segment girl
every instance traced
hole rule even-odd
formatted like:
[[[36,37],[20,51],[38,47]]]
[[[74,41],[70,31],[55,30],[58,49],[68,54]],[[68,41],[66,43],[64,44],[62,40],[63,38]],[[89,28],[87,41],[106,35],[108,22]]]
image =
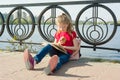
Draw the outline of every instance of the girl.
[[[52,73],[57,70],[60,69],[63,64],[69,61],[70,57],[75,55],[77,50],[78,52],[80,48],[81,47],[79,47],[77,42],[76,39],[76,34],[74,30],[73,29],[72,21],[71,20],[68,16],[69,15],[67,15],[63,13],[63,14],[58,16],[55,20],[57,27],[58,28],[56,33],[55,35],[55,39],[54,44],[60,45],[67,51],[65,52],[60,51],[55,48],[50,44],[47,44],[42,50],[38,52],[38,54],[34,56],[34,58],[32,57],[27,49],[24,52],[24,59],[26,67],[29,70],[34,69],[34,65],[39,63],[45,56],[46,54],[47,56],[48,52],[51,57],[49,61],[49,63],[47,67],[44,69],[46,70],[44,70],[47,75]],[[75,54],[74,52],[75,50]]]

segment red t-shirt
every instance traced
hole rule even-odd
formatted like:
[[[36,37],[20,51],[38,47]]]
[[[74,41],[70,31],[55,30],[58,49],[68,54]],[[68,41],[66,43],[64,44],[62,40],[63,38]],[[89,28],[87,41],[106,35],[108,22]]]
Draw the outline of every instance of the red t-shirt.
[[[57,41],[58,42],[62,36],[63,37],[65,38],[65,42],[61,45],[66,46],[74,46],[73,43],[73,39],[76,38],[76,32],[74,31],[70,34],[67,32],[58,32],[55,34],[55,38]],[[69,54],[72,54],[74,52],[71,50],[66,49]]]

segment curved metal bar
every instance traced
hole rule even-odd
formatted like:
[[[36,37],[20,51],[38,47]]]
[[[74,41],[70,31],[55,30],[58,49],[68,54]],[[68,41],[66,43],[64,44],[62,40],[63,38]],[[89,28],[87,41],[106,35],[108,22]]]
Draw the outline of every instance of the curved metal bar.
[[[52,24],[50,24],[47,28],[46,34],[47,32],[48,37],[51,36],[52,39],[54,39],[53,35],[50,35],[52,33],[50,33],[52,29],[54,29],[53,27],[49,32],[49,29]]]
[[[48,28],[52,23],[53,27],[54,28],[51,28],[56,30],[54,26],[55,26],[56,10],[56,9],[60,9],[61,10],[67,14],[69,15],[67,16],[71,16],[69,14],[66,9],[63,8],[57,5],[53,5],[46,7],[41,13],[39,16],[38,23],[38,30],[40,34],[43,38],[44,39],[49,42],[53,42],[54,40],[54,39],[53,35],[50,35],[51,33],[50,34],[51,30],[49,32],[47,29],[47,33],[46,35],[45,29],[46,25]],[[46,20],[50,19],[51,19],[51,21],[49,25],[46,24],[46,21],[43,23],[45,25],[42,25],[41,20],[42,22],[42,18],[44,15],[48,10],[50,10],[52,11],[51,16],[53,17],[50,17]],[[51,9],[52,9],[53,10],[51,10]],[[72,17],[70,17],[70,18],[71,18]],[[42,29],[43,29],[43,30],[42,31]],[[44,35],[44,33],[45,33],[45,34]]]
[[[93,18],[90,18],[86,20],[83,24],[82,32],[85,39],[86,39],[92,43],[98,43],[102,41],[105,39],[108,33],[108,27],[106,23],[104,20],[98,17],[98,19],[101,19],[105,24],[106,25],[106,34],[105,35],[103,35],[104,33],[103,29],[102,29],[102,26],[99,25],[96,25],[96,27],[94,25],[91,25],[87,29],[86,31],[84,30],[85,29],[85,25],[89,20]],[[89,33],[92,34],[92,32],[97,32],[99,34],[98,39],[94,39],[94,38],[93,39],[91,35],[89,36]],[[90,28],[93,28],[91,32],[89,31]],[[86,36],[85,35],[84,33],[86,32]],[[97,30],[99,28],[100,30]],[[101,31],[101,33],[100,32]],[[102,34],[100,35],[100,34]],[[95,27],[95,28],[94,27]],[[89,33],[88,33],[89,32]],[[87,36],[87,37],[86,37]],[[101,36],[101,37],[100,37]]]
[[[26,27],[24,24],[21,24],[21,26],[17,26],[20,24],[15,24],[14,26],[15,21],[19,20],[17,18],[15,19],[11,22],[12,24],[10,28],[12,29],[10,29],[12,34],[17,36],[14,36],[14,39],[23,39],[26,35],[27,37],[27,35],[29,32],[29,24],[27,20],[23,18],[20,19],[26,22],[24,23],[28,24],[27,25],[27,31],[25,27]],[[22,31],[21,36],[19,32],[19,31],[21,30]]]
[[[82,33],[83,33],[83,35],[86,40],[90,41],[91,43],[95,44],[96,42],[99,42],[103,35],[104,33],[103,29],[102,28],[101,26],[98,25],[96,25],[96,28],[95,25],[92,24],[92,25],[91,25],[86,29],[85,24],[87,24],[88,21],[91,20],[92,18],[90,18],[88,19],[83,23]],[[99,34],[100,35],[99,31],[97,31],[97,27],[100,28],[101,31],[101,38],[98,37],[99,38],[99,40],[98,39],[92,39],[92,36],[91,35],[89,36],[89,33],[92,33],[89,31],[90,28],[93,28],[93,30],[92,31],[97,31]],[[107,26],[104,20],[98,17],[98,19],[101,19],[105,24]],[[107,27],[106,34],[108,34],[108,27]],[[86,33],[85,35],[84,33]],[[88,33],[88,32],[90,32]],[[86,30],[85,29],[86,29]],[[106,35],[105,35],[106,36]],[[91,36],[91,37],[90,36]],[[102,40],[101,40],[102,41]]]
[[[48,23],[46,22],[51,18],[48,18],[44,23],[42,28],[43,32],[43,33],[46,37],[47,39],[49,37],[47,33],[48,31],[47,32],[45,31],[49,29],[44,28],[47,26],[44,26]],[[51,24],[50,23],[47,27],[47,28],[50,27]]]
[[[91,4],[93,5],[89,5],[84,8],[79,12],[77,16],[75,26],[76,24],[75,28],[77,32],[79,37],[86,43],[93,45],[100,45],[105,43],[111,40],[113,36],[114,36],[117,29],[117,22],[116,17],[112,11],[112,10],[105,6],[100,4]],[[89,35],[85,36],[84,32],[85,34],[85,30],[84,29],[88,20],[91,20],[89,19],[93,19],[93,25],[89,25],[94,27],[93,31],[94,29],[96,31],[97,27],[101,28],[99,27],[101,26],[97,24],[97,19],[99,19],[103,21],[103,22],[106,26],[106,35],[105,33],[104,37],[101,37],[103,38],[99,41],[101,42],[95,41],[97,40],[92,39],[89,37],[87,36]],[[109,12],[113,19],[114,24],[114,28],[112,32],[111,33],[111,34],[108,39],[106,39],[108,34],[108,27],[107,23],[101,18],[97,16],[99,15],[98,12],[99,7],[104,9]],[[83,24],[82,29],[82,34],[79,30],[79,20],[84,12],[88,9],[90,8],[94,8],[95,7],[92,17],[86,20]],[[88,29],[86,34],[88,34],[89,27]],[[97,5],[97,10],[96,8]],[[103,30],[102,31],[103,33]]]
[[[5,26],[4,22],[5,22],[4,18],[1,12],[0,13],[0,25],[1,23],[0,28],[0,36],[3,34]]]
[[[99,33],[99,37],[95,40],[98,42],[101,42],[102,40],[103,34],[104,36],[104,30],[100,27],[102,26],[97,25],[98,27],[98,29],[99,27],[101,31],[101,35],[100,33],[97,29],[96,31]],[[104,40],[104,39],[103,38],[103,40]]]
[[[35,27],[35,20],[33,15],[31,11],[26,8],[23,7],[23,6],[19,6],[11,10],[8,16],[7,21],[7,28],[8,32],[10,35],[12,37],[16,40],[20,41],[28,39],[30,36],[31,38],[32,33],[33,34]],[[23,13],[22,10],[26,11],[28,13],[25,13],[24,11],[24,15],[25,14],[29,13],[27,14],[30,16],[32,23],[31,32],[29,28],[30,28],[29,26],[29,22],[23,17],[22,16]],[[11,19],[11,18],[13,14],[15,11],[19,11],[18,12],[14,14],[17,15],[17,18],[13,19],[15,18]],[[21,33],[21,35],[19,31],[23,32]],[[26,23],[27,27],[25,25]],[[11,24],[11,28],[10,26]]]

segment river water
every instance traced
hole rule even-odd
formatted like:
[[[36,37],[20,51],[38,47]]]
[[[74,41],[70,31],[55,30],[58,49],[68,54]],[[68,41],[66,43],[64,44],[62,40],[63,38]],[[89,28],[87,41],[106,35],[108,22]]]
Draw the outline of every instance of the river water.
[[[82,57],[98,58],[108,59],[113,60],[120,60],[120,52],[109,50],[98,49],[95,51],[92,50],[94,49],[85,48],[81,48],[81,51]],[[109,42],[104,44],[105,45],[100,45],[100,48],[102,46],[111,48],[115,48],[120,49],[120,26],[119,28],[118,26],[117,31],[115,35]],[[38,31],[38,28],[36,27],[34,32],[30,39],[26,40],[26,41],[30,42],[30,41],[38,43],[45,42],[45,41],[40,35]],[[1,41],[6,40],[7,41],[12,39],[8,33],[5,27],[5,30],[3,34],[0,38],[0,41]],[[2,43],[0,42],[0,50],[1,49],[6,49],[8,46],[11,47],[13,46],[9,43]],[[41,46],[37,47],[39,46],[34,46],[33,44],[35,50],[36,48],[37,52],[40,48],[41,50]],[[82,41],[81,45],[89,45],[87,44],[83,42]]]

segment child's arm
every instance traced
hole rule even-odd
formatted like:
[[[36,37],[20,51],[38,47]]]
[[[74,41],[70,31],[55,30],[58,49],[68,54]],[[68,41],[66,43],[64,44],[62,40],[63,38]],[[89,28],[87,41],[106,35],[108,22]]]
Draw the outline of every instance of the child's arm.
[[[58,42],[57,42],[56,38],[54,42],[54,43],[60,45],[65,43],[66,41],[67,40],[63,37],[62,36]]]
[[[81,44],[81,40],[80,39],[76,39],[77,45],[77,50],[75,50],[71,56],[74,56],[79,53],[81,45],[79,44]]]
[[[73,39],[73,42],[74,46],[62,46],[66,49],[73,50],[74,51],[78,50],[78,40],[76,39],[77,38]],[[79,42],[80,44],[80,41]]]

